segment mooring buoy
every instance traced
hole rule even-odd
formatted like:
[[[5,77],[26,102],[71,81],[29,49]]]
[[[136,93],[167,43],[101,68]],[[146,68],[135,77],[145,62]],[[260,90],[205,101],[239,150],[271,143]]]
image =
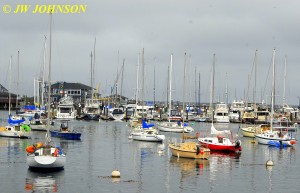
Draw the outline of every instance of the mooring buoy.
[[[111,177],[116,178],[120,178],[120,172],[117,170],[113,170],[115,171],[112,171]]]
[[[273,166],[274,164],[272,160],[268,160],[266,163],[266,166]]]

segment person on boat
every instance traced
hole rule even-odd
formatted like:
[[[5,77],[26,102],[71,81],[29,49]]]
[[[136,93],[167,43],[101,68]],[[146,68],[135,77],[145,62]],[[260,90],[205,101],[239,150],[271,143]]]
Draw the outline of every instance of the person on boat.
[[[278,137],[281,137],[282,135],[281,131],[278,132]]]

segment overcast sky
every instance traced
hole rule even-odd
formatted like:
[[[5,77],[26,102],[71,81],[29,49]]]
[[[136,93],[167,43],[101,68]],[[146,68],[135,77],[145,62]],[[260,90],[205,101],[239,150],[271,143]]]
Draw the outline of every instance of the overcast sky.
[[[287,55],[286,103],[298,105],[300,70],[300,1],[294,0],[253,0],[249,1],[233,0],[127,0],[80,0],[73,1],[33,0],[29,1],[13,0],[2,0],[0,15],[0,83],[8,88],[9,73],[8,69],[10,56],[13,56],[13,71],[17,70],[17,53],[20,49],[20,94],[33,95],[33,78],[39,76],[43,60],[44,35],[49,36],[49,14],[3,14],[2,7],[6,4],[14,5],[18,3],[27,3],[33,7],[37,4],[68,4],[87,4],[86,13],[76,14],[53,14],[52,74],[52,81],[79,82],[90,86],[90,54],[93,49],[95,36],[97,38],[96,49],[95,85],[100,84],[100,93],[104,95],[110,94],[110,88],[117,77],[117,71],[121,69],[123,57],[125,64],[123,83],[123,95],[133,99],[135,95],[138,55],[144,47],[145,51],[145,98],[153,101],[154,73],[155,68],[156,100],[165,100],[166,96],[168,69],[170,62],[170,54],[173,53],[173,68],[172,95],[174,100],[182,100],[184,59],[184,52],[190,58],[187,66],[186,93],[185,100],[195,101],[195,83],[198,90],[198,77],[200,72],[201,79],[200,86],[201,90],[200,101],[209,103],[210,76],[213,60],[213,54],[216,53],[215,94],[215,101],[225,101],[226,79],[228,83],[229,103],[235,98],[242,99],[247,95],[248,80],[251,76],[249,98],[253,101],[254,72],[250,77],[256,48],[258,50],[257,61],[257,72],[256,101],[270,102],[271,84],[271,73],[270,69],[273,49],[276,48],[276,96],[277,104],[281,104],[283,96],[284,59]],[[16,92],[17,73],[14,71],[12,90]]]

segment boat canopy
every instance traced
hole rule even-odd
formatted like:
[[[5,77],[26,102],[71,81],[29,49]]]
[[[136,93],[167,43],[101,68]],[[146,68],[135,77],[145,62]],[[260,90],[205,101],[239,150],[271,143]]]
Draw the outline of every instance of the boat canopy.
[[[9,115],[8,118],[8,123],[12,125],[19,124],[25,121],[25,119],[23,118],[19,120],[15,120],[11,119],[11,115]]]
[[[154,124],[147,124],[145,120],[142,120],[142,127],[143,129],[147,129],[154,126]]]

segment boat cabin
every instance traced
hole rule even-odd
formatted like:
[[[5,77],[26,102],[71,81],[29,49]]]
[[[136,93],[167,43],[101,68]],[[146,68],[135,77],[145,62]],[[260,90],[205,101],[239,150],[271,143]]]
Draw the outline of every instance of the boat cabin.
[[[62,122],[60,126],[60,131],[63,132],[68,132],[68,122],[66,121],[64,122]]]

